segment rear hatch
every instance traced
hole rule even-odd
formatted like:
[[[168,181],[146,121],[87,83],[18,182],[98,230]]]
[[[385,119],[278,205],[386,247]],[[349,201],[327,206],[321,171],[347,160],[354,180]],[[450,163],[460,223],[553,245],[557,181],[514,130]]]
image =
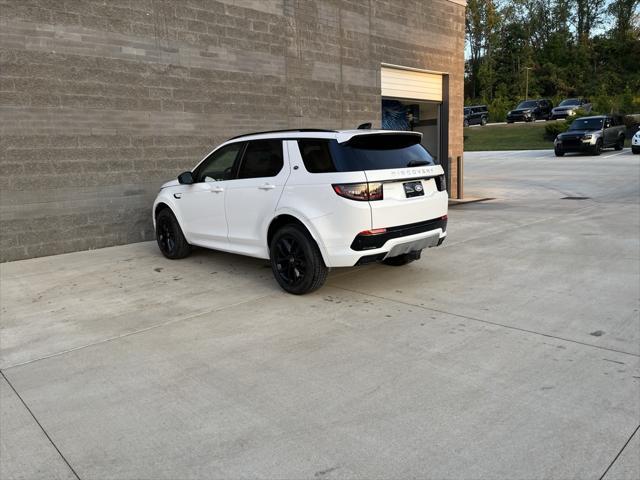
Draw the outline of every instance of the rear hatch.
[[[420,143],[422,135],[416,132],[374,132],[354,135],[346,141],[338,144],[339,148],[334,151],[334,160],[338,170],[364,170],[371,192],[382,190],[382,195],[372,196],[369,202],[372,216],[372,229],[386,228],[422,222],[442,217],[447,214],[448,196],[442,167],[436,163],[431,155]]]

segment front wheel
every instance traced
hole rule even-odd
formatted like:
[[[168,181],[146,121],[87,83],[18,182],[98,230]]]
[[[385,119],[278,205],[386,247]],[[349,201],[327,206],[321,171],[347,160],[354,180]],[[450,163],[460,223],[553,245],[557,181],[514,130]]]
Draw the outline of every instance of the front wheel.
[[[555,154],[555,156],[560,157],[564,156],[565,152],[560,149],[556,147],[554,150]]]
[[[600,139],[601,140],[597,140],[596,144],[592,152],[594,156],[595,155],[598,156],[601,154],[603,146],[602,140]]]
[[[487,123],[487,119],[486,117],[482,117],[481,120],[481,126],[485,126]]]
[[[302,228],[296,225],[286,225],[276,232],[270,244],[270,259],[273,273],[276,280],[285,291],[294,294],[299,295],[311,292],[321,287],[324,283],[328,274],[328,269],[325,265],[317,245],[307,232]]]
[[[468,127],[469,127],[469,122],[466,118],[465,120],[464,118],[463,125],[465,128]]]
[[[156,238],[159,247],[164,256],[170,259],[178,259],[183,258],[189,255],[191,251],[191,246],[186,240],[179,224],[176,218],[170,209],[166,208],[158,213],[156,220]]]

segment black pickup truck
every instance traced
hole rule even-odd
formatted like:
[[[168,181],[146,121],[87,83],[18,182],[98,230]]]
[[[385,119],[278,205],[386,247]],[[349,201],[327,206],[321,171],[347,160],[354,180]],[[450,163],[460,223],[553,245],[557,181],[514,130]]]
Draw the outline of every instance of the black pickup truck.
[[[568,131],[562,133],[557,136],[554,142],[554,150],[556,156],[562,156],[567,152],[587,152],[596,155],[600,154],[603,148],[607,148],[612,147],[616,150],[622,150],[624,145],[626,128],[620,116],[603,115],[601,116],[595,116],[579,118],[573,121]]]

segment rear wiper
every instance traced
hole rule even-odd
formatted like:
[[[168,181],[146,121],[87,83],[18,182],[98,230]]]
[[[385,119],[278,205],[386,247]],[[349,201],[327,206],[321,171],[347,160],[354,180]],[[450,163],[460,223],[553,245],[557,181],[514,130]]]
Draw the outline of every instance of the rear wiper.
[[[428,161],[420,160],[411,160],[406,166],[408,167],[412,167],[429,165],[429,163]]]

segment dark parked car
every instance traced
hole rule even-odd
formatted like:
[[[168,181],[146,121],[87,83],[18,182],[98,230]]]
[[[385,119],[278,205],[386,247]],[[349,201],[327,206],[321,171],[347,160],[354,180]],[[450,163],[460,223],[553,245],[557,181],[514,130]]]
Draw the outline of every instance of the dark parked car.
[[[592,154],[599,155],[603,148],[613,147],[617,150],[622,150],[624,144],[626,128],[620,116],[614,116],[605,115],[601,116],[583,117],[573,121],[568,131],[562,133],[557,136],[554,142],[555,156],[562,156],[567,152],[587,152]]]
[[[591,112],[592,105],[588,99],[580,98],[570,98],[564,100],[556,107],[552,109],[551,115],[551,119],[563,119],[569,116],[574,114],[576,110],[581,109],[587,113]]]
[[[474,106],[464,107],[464,127],[467,127],[471,125],[478,124],[484,126],[488,121],[488,107],[485,105]]]
[[[529,100],[521,102],[515,109],[508,112],[506,120],[508,124],[519,121],[529,122],[541,119],[549,120],[553,106],[551,101],[547,99],[539,99],[537,100]]]

